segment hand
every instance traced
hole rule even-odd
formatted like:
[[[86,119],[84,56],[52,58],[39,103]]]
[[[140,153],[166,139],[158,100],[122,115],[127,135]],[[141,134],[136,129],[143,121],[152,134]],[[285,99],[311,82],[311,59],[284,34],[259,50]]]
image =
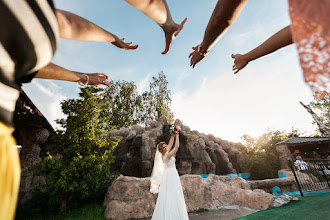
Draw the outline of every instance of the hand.
[[[138,45],[136,45],[132,46],[132,42],[128,43],[123,42],[125,41],[125,38],[123,38],[121,39],[116,36],[114,36],[115,40],[116,41],[112,42],[111,43],[119,48],[126,50],[134,50],[138,48]]]
[[[234,62],[233,69],[235,75],[237,73],[246,66],[249,62],[244,55],[238,54],[232,54],[232,58],[235,59]]]
[[[192,66],[194,68],[196,64],[200,61],[206,57],[204,55],[200,55],[199,51],[198,50],[198,44],[196,47],[192,47],[193,51],[194,50],[191,54],[190,52],[189,58],[191,59],[190,66]]]
[[[107,75],[98,73],[95,73],[91,74],[85,74],[88,75],[89,79],[88,85],[98,85],[102,84],[107,86],[110,87],[111,87],[111,83],[107,81],[108,77]]]
[[[176,36],[180,33],[184,26],[187,20],[187,18],[185,18],[181,23],[180,25],[176,24],[171,25],[167,25],[161,26],[163,28],[165,35],[165,39],[166,43],[165,50],[161,53],[164,55],[168,53],[169,51],[172,40],[174,40]]]

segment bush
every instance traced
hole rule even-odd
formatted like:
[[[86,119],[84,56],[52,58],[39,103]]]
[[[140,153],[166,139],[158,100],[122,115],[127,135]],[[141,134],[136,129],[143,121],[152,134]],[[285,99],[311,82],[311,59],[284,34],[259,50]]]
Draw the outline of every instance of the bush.
[[[112,127],[107,124],[111,115],[109,114],[110,104],[99,92],[102,90],[91,87],[86,88],[81,88],[80,99],[70,99],[63,102],[62,107],[63,112],[68,115],[67,119],[63,119],[58,121],[64,129],[57,132],[59,133],[53,137],[52,142],[48,149],[48,155],[44,157],[40,164],[36,165],[32,169],[36,175],[42,175],[51,177],[51,183],[40,189],[43,195],[56,204],[55,207],[59,207],[62,211],[67,207],[77,207],[84,201],[99,197],[98,195],[102,194],[113,178],[110,169],[111,165],[114,161],[114,157],[112,153],[120,140],[115,138],[109,139],[105,138]]]
[[[289,133],[280,131],[272,131],[265,133],[258,137],[254,138],[248,135],[243,136],[244,145],[247,149],[247,153],[243,157],[241,161],[243,166],[250,174],[250,180],[259,180],[273,178],[278,178],[278,171],[280,168],[279,154],[276,150],[276,144],[292,136],[297,135],[297,131],[293,129],[293,131]]]

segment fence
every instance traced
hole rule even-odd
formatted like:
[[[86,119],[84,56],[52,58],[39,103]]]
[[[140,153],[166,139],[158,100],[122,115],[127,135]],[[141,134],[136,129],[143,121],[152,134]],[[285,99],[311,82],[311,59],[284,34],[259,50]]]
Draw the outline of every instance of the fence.
[[[330,189],[330,160],[325,160],[305,159],[301,161],[296,160],[294,163],[291,159],[288,162],[289,166],[293,173],[298,187],[302,197],[304,192],[319,191]]]

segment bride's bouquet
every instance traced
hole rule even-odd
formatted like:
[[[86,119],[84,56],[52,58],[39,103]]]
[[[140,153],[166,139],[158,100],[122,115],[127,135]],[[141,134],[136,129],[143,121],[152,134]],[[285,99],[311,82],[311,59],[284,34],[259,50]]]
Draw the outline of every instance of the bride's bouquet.
[[[170,131],[171,135],[176,134],[178,134],[179,133],[181,129],[179,125],[177,125],[173,124],[170,128]]]

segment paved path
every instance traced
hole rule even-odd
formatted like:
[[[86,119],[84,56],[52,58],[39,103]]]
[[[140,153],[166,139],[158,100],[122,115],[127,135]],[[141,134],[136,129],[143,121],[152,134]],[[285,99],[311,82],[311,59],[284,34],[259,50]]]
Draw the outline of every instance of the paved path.
[[[230,206],[232,207],[228,207],[217,210],[212,210],[199,213],[195,212],[193,213],[189,213],[189,219],[192,220],[220,220],[218,219],[225,220],[230,220],[245,216],[255,212],[257,211],[248,208],[235,206]]]
[[[189,219],[192,220],[220,220],[218,219],[225,220],[230,220],[248,215],[253,213],[257,211],[258,210],[253,210],[245,207],[233,206],[229,206],[216,210],[211,210],[203,212],[198,213],[198,212],[189,213]],[[150,218],[146,219],[140,219],[143,220],[150,220]]]

